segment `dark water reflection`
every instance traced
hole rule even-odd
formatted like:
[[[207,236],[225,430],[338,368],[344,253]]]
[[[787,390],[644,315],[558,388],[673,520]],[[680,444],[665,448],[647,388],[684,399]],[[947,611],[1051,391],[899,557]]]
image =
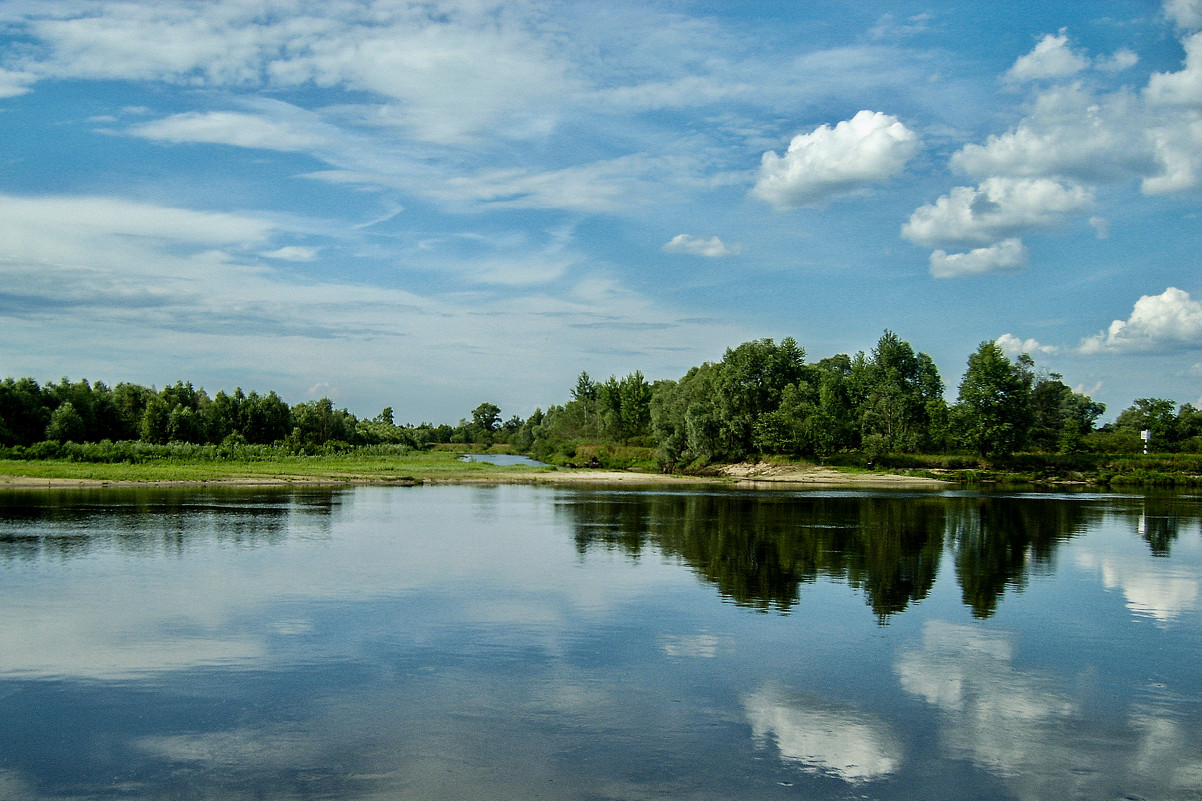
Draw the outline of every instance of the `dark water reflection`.
[[[0,798],[460,799],[1113,798],[1198,799],[1202,793],[1202,503],[1189,495],[777,493],[660,493],[511,487],[358,488],[283,492],[206,490],[0,494]]]
[[[866,601],[882,622],[927,596],[934,584],[946,542],[950,544],[964,601],[977,617],[990,617],[1008,587],[1022,589],[1030,572],[1050,569],[1057,545],[1102,519],[1104,507],[1038,496],[972,496],[964,497],[846,494],[842,496],[787,495],[774,497],[679,493],[582,496],[563,506],[572,521],[578,549],[583,553],[594,547],[617,548],[635,557],[649,547],[683,560],[728,598],[743,606],[786,612],[800,599],[801,585],[814,583],[821,577],[844,580],[862,591]]]

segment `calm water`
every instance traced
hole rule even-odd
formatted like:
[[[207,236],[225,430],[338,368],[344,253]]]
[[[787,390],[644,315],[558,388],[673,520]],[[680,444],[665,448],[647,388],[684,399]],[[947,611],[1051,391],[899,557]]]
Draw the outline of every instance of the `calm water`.
[[[1185,496],[637,492],[506,486],[371,488],[331,491],[148,491],[0,494],[0,799],[948,799],[1199,799],[1202,790],[1202,498]]]

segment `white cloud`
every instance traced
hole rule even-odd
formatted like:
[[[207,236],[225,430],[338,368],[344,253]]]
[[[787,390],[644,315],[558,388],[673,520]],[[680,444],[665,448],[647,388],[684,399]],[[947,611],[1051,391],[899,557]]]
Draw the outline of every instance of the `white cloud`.
[[[1182,43],[1186,53],[1184,68],[1180,71],[1171,73],[1155,73],[1149,79],[1145,94],[1149,102],[1154,105],[1189,106],[1197,108],[1202,105],[1202,31],[1189,37]]]
[[[1080,350],[1085,353],[1112,352],[1132,352],[1187,349],[1202,349],[1202,304],[1190,298],[1189,293],[1174,287],[1169,287],[1159,295],[1141,297],[1135,304],[1132,312],[1127,320],[1114,320],[1107,330],[1082,341]]]
[[[31,86],[36,80],[35,76],[27,72],[13,71],[0,68],[0,99],[18,96],[27,93]]]
[[[959,253],[948,253],[943,250],[934,250],[930,256],[930,273],[937,278],[946,278],[995,273],[1010,273],[1022,271],[1028,267],[1028,255],[1026,249],[1019,238],[1010,238],[993,245]]]
[[[1129,69],[1139,63],[1139,56],[1132,50],[1125,48],[1121,48],[1109,57],[1098,57],[1095,62],[1095,66],[1100,70],[1107,72],[1120,72]]]
[[[1202,181],[1202,56],[1202,33],[1185,39],[1186,60],[1182,71],[1152,74],[1145,89],[1139,93],[1122,89],[1109,93],[1098,93],[1079,82],[1051,87],[1036,96],[1031,112],[1007,133],[989,136],[984,144],[967,144],[950,158],[953,169],[972,176],[1007,176],[1052,177],[1083,182],[1116,182],[1139,178],[1144,194],[1167,194],[1195,189]],[[1133,63],[1134,54],[1120,50],[1111,60],[1099,62],[1100,69],[1121,69]]]
[[[715,635],[702,633],[693,635],[662,635],[661,640],[661,646],[665,654],[671,657],[684,658],[716,658],[722,650],[730,645]]]
[[[273,251],[262,253],[265,258],[296,262],[310,262],[315,260],[320,252],[321,248],[297,246],[286,246]]]
[[[850,783],[858,783],[883,778],[897,770],[903,758],[902,746],[885,722],[858,711],[787,695],[772,687],[766,687],[744,698],[743,703],[757,743],[775,742],[782,760],[797,765],[810,772],[831,775]]]
[[[1097,239],[1104,240],[1108,238],[1110,234],[1110,229],[1111,225],[1109,219],[1099,216],[1091,216],[1088,220],[1089,225],[1094,228]]]
[[[1052,228],[1061,223],[1066,215],[1087,209],[1093,202],[1092,193],[1082,186],[1062,183],[1046,178],[1016,178],[994,177],[986,180],[977,187],[956,187],[932,204],[928,204],[916,210],[902,228],[902,236],[915,243],[929,247],[1000,244],[999,240],[1014,236],[1028,230]],[[1013,255],[1015,248],[1008,245],[1005,251]]]
[[[662,251],[683,253],[715,258],[738,254],[741,249],[737,244],[729,246],[725,244],[716,236],[706,239],[695,237],[688,234],[678,234],[662,247]]]
[[[821,205],[833,199],[897,175],[919,148],[918,136],[893,116],[863,109],[851,119],[840,122],[833,128],[824,124],[810,133],[795,136],[783,158],[771,150],[763,155],[759,176],[751,194],[780,208]]]
[[[1087,58],[1070,50],[1068,46],[1068,38],[1063,29],[1058,36],[1049,34],[1040,41],[1031,52],[1018,58],[1005,77],[1015,81],[1025,81],[1067,77],[1085,69],[1090,63]]]
[[[201,113],[189,112],[154,121],[131,126],[130,132],[137,136],[158,141],[223,144],[240,147],[285,151],[303,151],[329,144],[332,137],[320,132],[306,129],[286,120],[272,119],[259,115],[236,112],[215,112]]]
[[[1195,572],[1177,567],[1166,560],[1156,561],[1145,554],[1097,553],[1082,550],[1075,553],[1078,566],[1099,573],[1106,589],[1120,589],[1125,597],[1127,606],[1133,614],[1151,618],[1161,623],[1168,623],[1187,613],[1202,609],[1202,583]],[[1141,526],[1147,525],[1141,517]]]
[[[1007,333],[999,337],[995,342],[1003,351],[1006,355],[1012,358],[1022,354],[1044,353],[1049,354],[1058,352],[1059,348],[1055,346],[1044,346],[1034,339],[1021,340],[1011,334]]]
[[[1187,30],[1202,28],[1202,0],[1165,0],[1164,9],[1165,15],[1180,28]]]
[[[0,343],[0,356],[18,374],[40,375],[52,363],[56,373],[152,384],[183,377],[216,389],[214,377],[258,375],[280,394],[298,396],[317,382],[356,389],[345,400],[357,414],[390,405],[411,410],[412,419],[449,420],[446,398],[486,396],[507,408],[512,363],[523,363],[536,383],[521,387],[522,399],[556,396],[572,379],[563,366],[584,361],[608,373],[629,369],[631,353],[638,353],[647,374],[673,375],[730,342],[747,340],[752,333],[725,322],[684,316],[624,287],[595,268],[562,275],[563,266],[579,259],[570,249],[535,248],[524,262],[518,246],[483,259],[478,252],[437,264],[464,277],[458,292],[420,294],[395,278],[373,282],[277,269],[263,254],[299,256],[304,252],[271,244],[291,232],[275,224],[248,216],[201,212],[102,198],[28,198],[0,195],[0,284],[18,297],[0,309],[7,335]],[[314,254],[319,261],[341,258],[331,251],[347,244],[335,239]]]
[[[1011,634],[931,620],[924,625],[921,646],[901,653],[894,668],[903,689],[942,712],[933,758],[970,760],[1005,783],[1010,797],[1022,799],[1100,798],[1114,795],[1113,787],[1122,787],[1127,795],[1150,798],[1184,798],[1196,789],[1200,769],[1196,737],[1157,704],[1136,704],[1130,711],[1108,710],[1101,725],[1095,711],[1078,703],[1079,687],[1071,686],[1079,676],[1061,676],[1031,667]]]
[[[1080,181],[1116,181],[1155,171],[1155,162],[1143,133],[1147,124],[1137,97],[1123,91],[1100,98],[1080,84],[1051,87],[1037,96],[1031,112],[1013,130],[1001,135],[990,135],[984,145],[968,143],[952,156],[950,163],[953,169],[971,176],[1021,176],[1032,177],[1059,176]]]
[[[269,222],[242,215],[195,211],[100,197],[47,197],[29,198],[0,194],[0,230],[4,231],[0,246],[0,259],[52,260],[79,265],[92,263],[103,254],[89,253],[89,245],[100,237],[133,245],[139,242],[161,241],[213,247],[245,246],[265,241],[274,228]]]
[[[556,121],[547,99],[573,89],[568,67],[545,45],[555,38],[540,36],[533,23],[501,3],[398,4],[377,0],[363,3],[306,4],[301,12],[291,3],[216,2],[199,4],[172,2],[96,5],[87,15],[70,18],[31,15],[26,29],[44,48],[42,59],[28,67],[40,77],[171,81],[179,84],[236,88],[319,86],[365,91],[393,102],[391,119],[422,140],[447,143],[468,141],[479,135],[526,135],[545,130]]]

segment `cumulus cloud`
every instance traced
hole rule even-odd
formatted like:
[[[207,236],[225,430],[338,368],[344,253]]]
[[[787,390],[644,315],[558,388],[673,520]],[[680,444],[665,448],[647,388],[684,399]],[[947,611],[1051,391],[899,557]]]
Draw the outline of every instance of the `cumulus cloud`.
[[[1144,554],[1111,551],[1102,553],[1082,550],[1075,553],[1077,564],[1084,568],[1099,573],[1106,589],[1118,589],[1122,591],[1128,608],[1137,616],[1149,617],[1161,623],[1169,623],[1182,615],[1202,609],[1202,584],[1196,572],[1174,567],[1165,560],[1159,561]],[[1147,526],[1146,521],[1141,517],[1141,526]]]
[[[1031,52],[1017,59],[1005,76],[1008,80],[1019,81],[1027,81],[1070,76],[1086,68],[1090,63],[1089,59],[1069,49],[1067,36],[1062,29],[1058,35],[1046,34]]]
[[[1202,28],[1202,0],[1165,0],[1164,9],[1165,15],[1180,28],[1187,30]]]
[[[852,119],[840,122],[833,127],[822,125],[810,133],[794,137],[784,157],[771,150],[763,155],[758,179],[751,194],[779,208],[791,208],[820,205],[896,175],[900,172],[919,147],[918,136],[895,117],[884,113],[861,110]]]
[[[1114,352],[1136,352],[1187,349],[1202,349],[1202,303],[1192,299],[1188,292],[1170,286],[1160,295],[1146,295],[1137,300],[1129,319],[1113,321],[1107,330],[1082,341],[1080,350],[1085,353]]]
[[[1142,114],[1138,98],[1124,92],[1101,98],[1080,84],[1052,87],[1038,94],[1031,111],[1015,128],[1005,134],[989,136],[984,144],[968,143],[952,156],[950,163],[954,170],[972,176],[1056,176],[1079,181],[1116,181],[1155,170],[1155,162],[1143,133]]]
[[[1184,39],[1185,62],[1181,71],[1154,73],[1141,93],[1123,89],[1103,94],[1079,82],[1051,86],[1037,94],[1029,114],[1007,133],[989,136],[984,144],[968,143],[950,158],[952,169],[973,176],[1043,176],[1083,182],[1118,182],[1134,178],[1140,180],[1144,194],[1165,194],[1193,190],[1202,181],[1202,33]],[[1119,50],[1112,58],[1099,60],[1097,67],[1108,70],[1125,69],[1138,59],[1132,52]]]
[[[683,253],[714,258],[738,254],[741,249],[737,244],[729,246],[725,244],[716,236],[706,239],[695,237],[688,234],[678,234],[663,246],[662,250],[669,252]]]
[[[1042,345],[1034,339],[1023,340],[1007,332],[994,341],[1008,357],[1012,358],[1024,354],[1042,353],[1049,354],[1058,352],[1059,348],[1055,346],[1048,346]]]
[[[1061,223],[1066,215],[1089,208],[1093,201],[1092,193],[1082,186],[1062,183],[1048,178],[1020,178],[992,177],[975,187],[954,187],[949,194],[916,210],[902,228],[902,235],[916,244],[933,247],[939,246],[990,245],[1029,230],[1051,228]],[[1005,249],[1013,253],[1013,245]]]
[[[894,772],[901,764],[903,753],[900,742],[884,722],[859,711],[788,695],[773,687],[766,687],[744,698],[743,703],[756,741],[761,744],[774,741],[783,760],[814,773],[831,775],[853,784],[882,778]]]
[[[994,273],[1010,273],[1022,271],[1028,267],[1028,251],[1019,238],[1010,238],[991,246],[973,249],[967,252],[955,253],[948,253],[943,250],[934,250],[929,258],[931,275],[938,278],[947,278]]]
[[[1139,63],[1139,56],[1134,52],[1126,48],[1122,48],[1109,57],[1099,57],[1095,62],[1095,66],[1100,70],[1107,72],[1120,72],[1129,69]]]
[[[1157,105],[1190,106],[1195,107],[1202,105],[1202,31],[1189,37],[1183,43],[1186,54],[1185,64],[1181,71],[1168,73],[1155,73],[1149,79],[1145,94],[1150,103]]]

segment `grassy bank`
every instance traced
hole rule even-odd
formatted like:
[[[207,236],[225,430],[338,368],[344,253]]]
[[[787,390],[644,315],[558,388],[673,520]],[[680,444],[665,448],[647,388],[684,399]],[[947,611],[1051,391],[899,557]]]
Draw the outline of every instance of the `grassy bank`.
[[[424,451],[401,446],[333,447],[314,454],[297,454],[275,446],[152,446],[135,443],[113,443],[74,447],[54,456],[0,458],[0,487],[83,484],[203,484],[208,483],[282,485],[293,483],[392,484],[553,481],[624,480],[637,476],[650,481],[673,480],[657,473],[650,449],[582,444],[570,457],[579,461],[555,467],[503,466],[460,460],[462,447]],[[860,454],[848,454],[824,460],[820,466],[771,456],[759,462],[785,481],[811,481],[810,471],[834,468],[845,483],[878,484],[889,475],[932,478],[967,486],[1087,485],[1108,488],[1141,487],[1202,487],[1202,454],[1084,454],[1065,455],[1023,454],[991,462],[967,455],[888,455],[867,463]],[[741,473],[715,463],[683,471],[695,480],[732,481]],[[576,466],[599,467],[603,470],[575,470]]]
[[[123,483],[261,483],[266,484],[298,482],[362,483],[416,483],[436,481],[468,481],[492,478],[503,480],[507,474],[535,472],[554,468],[500,467],[479,462],[460,461],[456,453],[444,451],[420,451],[373,453],[368,449],[343,453],[306,456],[279,454],[267,459],[185,457],[181,456],[136,462],[99,463],[57,459],[35,460],[0,459],[0,487],[5,483],[4,476],[36,480]]]

